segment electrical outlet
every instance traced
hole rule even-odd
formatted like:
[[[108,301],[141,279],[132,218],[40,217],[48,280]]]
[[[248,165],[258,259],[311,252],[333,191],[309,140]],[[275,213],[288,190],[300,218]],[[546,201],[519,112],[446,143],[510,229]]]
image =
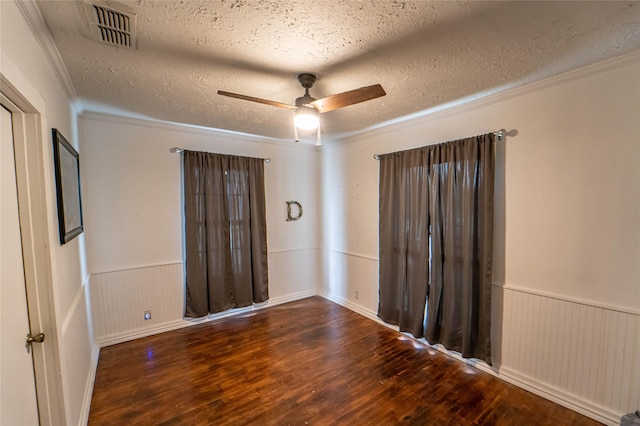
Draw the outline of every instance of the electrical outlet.
[[[355,299],[358,300],[359,298],[359,291],[355,291]]]
[[[149,310],[145,311],[144,312],[144,320],[150,320],[151,318],[151,311]]]

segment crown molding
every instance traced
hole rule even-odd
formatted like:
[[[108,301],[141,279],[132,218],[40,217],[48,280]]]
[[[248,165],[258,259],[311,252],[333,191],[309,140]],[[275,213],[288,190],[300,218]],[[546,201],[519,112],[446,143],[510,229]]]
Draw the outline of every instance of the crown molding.
[[[635,64],[640,62],[640,49],[632,52],[581,67],[576,69],[525,84],[517,82],[472,95],[408,115],[374,125],[360,131],[339,135],[325,139],[326,143],[343,143],[365,139],[374,135],[381,135],[421,125],[430,121],[461,113],[466,111],[527,94],[569,82],[599,74],[607,71]],[[487,131],[494,131],[498,129],[490,129]]]
[[[161,129],[211,137],[233,141],[243,142],[257,144],[265,146],[275,145],[295,149],[311,151],[317,151],[320,147],[308,144],[294,142],[293,140],[272,138],[263,136],[206,127],[183,123],[165,121],[142,116],[128,114],[124,112],[108,112],[94,111],[90,109],[84,109],[79,116],[80,119],[90,120],[131,125],[156,129]]]
[[[15,0],[15,3],[27,22],[32,32],[40,44],[58,79],[71,101],[77,99],[77,93],[58,49],[38,7],[34,0]]]

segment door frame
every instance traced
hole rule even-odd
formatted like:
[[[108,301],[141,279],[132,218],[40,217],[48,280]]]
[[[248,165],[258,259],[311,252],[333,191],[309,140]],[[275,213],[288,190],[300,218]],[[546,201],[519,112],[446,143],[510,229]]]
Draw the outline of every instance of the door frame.
[[[15,165],[25,278],[30,329],[35,333],[44,332],[46,337],[43,344],[32,344],[36,394],[41,425],[66,425],[62,382],[59,373],[61,366],[58,342],[58,328],[56,322],[52,283],[51,257],[47,208],[43,141],[47,141],[46,126],[43,114],[46,109],[46,104],[42,97],[24,80],[16,78],[23,90],[19,90],[4,73],[0,73],[0,97],[4,106],[12,112],[14,132],[14,147]]]

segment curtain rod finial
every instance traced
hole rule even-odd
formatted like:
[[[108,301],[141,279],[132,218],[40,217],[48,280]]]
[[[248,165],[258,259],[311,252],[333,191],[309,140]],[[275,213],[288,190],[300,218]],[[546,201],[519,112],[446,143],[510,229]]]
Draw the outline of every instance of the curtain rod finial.
[[[501,140],[506,136],[513,137],[519,134],[517,129],[513,129],[509,131],[503,128],[493,133]]]

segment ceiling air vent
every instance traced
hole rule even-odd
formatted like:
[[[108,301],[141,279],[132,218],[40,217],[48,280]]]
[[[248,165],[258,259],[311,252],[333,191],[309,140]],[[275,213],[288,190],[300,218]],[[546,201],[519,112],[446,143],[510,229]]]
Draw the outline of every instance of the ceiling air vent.
[[[135,48],[136,15],[126,11],[97,3],[85,3],[85,9],[89,24],[90,29],[92,36],[95,40],[119,47]]]

